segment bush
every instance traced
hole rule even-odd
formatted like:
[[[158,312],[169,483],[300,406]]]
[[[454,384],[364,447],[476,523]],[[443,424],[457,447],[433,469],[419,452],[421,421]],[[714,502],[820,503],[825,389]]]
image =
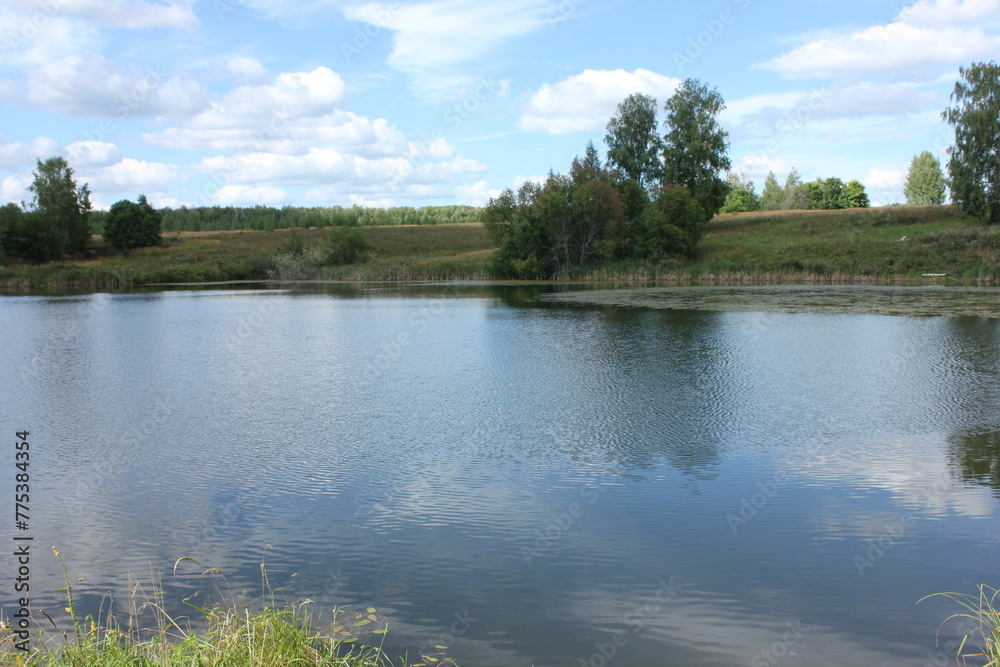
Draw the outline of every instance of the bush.
[[[137,204],[125,199],[112,205],[104,221],[102,237],[107,244],[116,249],[125,252],[135,248],[162,245],[161,230],[162,222],[160,213],[149,205],[144,195],[140,195]]]
[[[345,265],[359,263],[366,259],[371,246],[357,229],[339,227],[331,230],[323,247],[320,261],[321,265]]]

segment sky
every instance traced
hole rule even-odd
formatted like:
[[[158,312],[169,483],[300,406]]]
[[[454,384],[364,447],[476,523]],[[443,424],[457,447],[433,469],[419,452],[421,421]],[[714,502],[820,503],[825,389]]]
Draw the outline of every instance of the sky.
[[[621,101],[631,93],[646,92],[663,105],[683,79],[695,78],[718,90],[728,105],[720,119],[729,133],[732,166],[761,187],[769,170],[782,181],[794,167],[804,180],[832,177],[863,182],[874,205],[900,202],[909,161],[925,149],[943,159],[954,133],[941,119],[962,66],[1000,58],[1000,0],[709,0],[702,3],[640,0],[173,0],[0,0],[0,203],[27,201],[36,159],[65,156],[79,183],[88,182],[97,209],[144,193],[155,206],[367,206],[482,205],[503,190],[568,168],[591,140],[603,155],[606,126]]]

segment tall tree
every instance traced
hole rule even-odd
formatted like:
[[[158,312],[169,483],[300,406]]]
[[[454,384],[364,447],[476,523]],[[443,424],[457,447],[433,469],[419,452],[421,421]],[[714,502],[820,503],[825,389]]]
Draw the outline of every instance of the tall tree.
[[[949,148],[950,159],[949,170],[952,199],[970,215],[987,220],[992,224],[1000,224],[1000,65],[992,61],[988,63],[974,63],[968,68],[959,68],[961,79],[956,84],[951,96],[952,105],[943,112],[943,117],[955,130],[955,145]]]
[[[32,185],[28,188],[34,195],[32,206],[37,218],[47,227],[57,231],[62,252],[79,252],[85,249],[90,239],[91,234],[89,216],[91,210],[90,193],[87,183],[78,188],[73,178],[74,171],[68,165],[64,158],[56,156],[43,161],[38,160]]]
[[[731,169],[731,162],[728,155],[728,134],[720,125],[717,117],[725,108],[724,100],[717,91],[694,79],[687,79],[666,103],[666,132],[663,150],[663,183],[686,186],[702,207],[709,219],[721,209],[729,190],[727,182],[720,177],[720,173]]]
[[[608,122],[605,140],[607,147],[607,160],[610,166],[617,167],[629,178],[636,181],[644,188],[651,188],[658,180],[661,167],[659,157],[662,143],[658,134],[657,107],[656,99],[643,93],[636,93],[630,95],[618,105],[616,115]]]
[[[940,162],[931,152],[925,151],[912,159],[903,192],[908,205],[939,205],[944,203],[946,182]]]
[[[765,184],[761,196],[761,210],[779,210],[782,206],[782,201],[784,197],[784,191],[778,183],[776,176],[773,171],[770,170],[765,180]]]

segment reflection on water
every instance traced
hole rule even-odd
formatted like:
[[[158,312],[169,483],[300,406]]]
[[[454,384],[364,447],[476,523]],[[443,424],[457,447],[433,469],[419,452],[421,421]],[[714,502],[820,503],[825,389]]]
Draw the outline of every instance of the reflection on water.
[[[5,428],[29,428],[36,439],[32,527],[37,544],[58,544],[80,582],[78,599],[96,609],[107,590],[123,606],[126,572],[147,572],[150,560],[166,574],[181,555],[223,570],[239,600],[258,594],[262,558],[274,583],[327,609],[376,607],[391,625],[385,646],[401,655],[442,645],[464,665],[747,665],[794,627],[803,631],[782,665],[925,664],[939,623],[953,609],[916,599],[973,582],[995,583],[997,550],[996,435],[1000,430],[1000,326],[983,317],[892,317],[814,309],[833,294],[803,290],[804,313],[781,312],[796,299],[794,290],[781,289],[782,308],[749,308],[772,297],[683,292],[681,308],[621,307],[642,300],[632,291],[588,305],[535,287],[326,285],[310,289],[187,292],[0,300],[0,372],[15,383],[0,393]],[[62,608],[59,566],[39,554],[36,605],[53,613]],[[209,588],[199,571],[186,567],[164,579],[169,601]],[[901,302],[891,289],[836,296],[843,302]],[[722,308],[736,298],[748,307]]]

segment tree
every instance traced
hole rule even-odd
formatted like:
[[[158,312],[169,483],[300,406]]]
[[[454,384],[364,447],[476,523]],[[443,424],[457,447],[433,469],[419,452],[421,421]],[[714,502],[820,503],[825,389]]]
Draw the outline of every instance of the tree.
[[[609,165],[620,169],[626,176],[646,188],[650,187],[659,179],[661,141],[658,134],[657,107],[657,100],[641,92],[629,96],[618,105],[616,115],[608,122],[605,140],[607,147],[607,160]]]
[[[730,189],[722,208],[722,212],[729,213],[735,213],[761,210],[761,204],[760,198],[756,193],[754,183],[744,175],[730,172],[726,178]]]
[[[705,234],[708,219],[701,206],[686,188],[682,186],[664,185],[639,219],[638,255],[643,258],[658,260],[671,255],[683,255],[690,256]]]
[[[943,112],[943,117],[955,130],[955,145],[948,149],[951,158],[949,164],[950,187],[953,201],[961,206],[969,215],[986,220],[991,224],[1000,224],[1000,65],[992,61],[988,63],[974,63],[968,68],[959,68],[961,80],[957,82],[951,96],[952,105]]]
[[[663,157],[663,183],[686,186],[702,207],[708,219],[715,215],[722,207],[729,189],[727,182],[719,177],[720,172],[730,170],[731,164],[728,154],[728,134],[718,122],[717,115],[725,109],[724,100],[718,92],[693,79],[687,79],[667,102],[665,125],[669,128],[664,138]]]
[[[809,209],[811,206],[811,200],[809,186],[802,183],[801,179],[797,171],[793,168],[787,177],[783,191],[784,195],[781,209]]]
[[[32,185],[28,188],[34,195],[31,210],[37,214],[36,219],[55,236],[50,242],[54,246],[59,246],[59,253],[66,252],[74,253],[83,251],[89,242],[91,233],[89,219],[91,209],[90,192],[87,184],[77,187],[73,177],[74,171],[68,165],[64,158],[56,156],[48,159],[44,162],[38,160]]]
[[[105,219],[102,237],[107,244],[118,250],[125,252],[137,248],[160,245],[162,243],[161,234],[162,219],[160,213],[150,206],[144,195],[140,195],[137,204],[125,199],[112,205]]]
[[[844,209],[853,208],[869,208],[870,202],[863,184],[856,180],[852,180],[843,187],[840,196],[839,207]]]
[[[940,162],[931,152],[925,151],[912,159],[903,192],[908,205],[939,205],[944,203],[946,182]]]
[[[765,180],[765,184],[761,196],[761,210],[777,210],[782,208],[782,202],[784,198],[784,191],[778,183],[776,176],[771,170]]]

